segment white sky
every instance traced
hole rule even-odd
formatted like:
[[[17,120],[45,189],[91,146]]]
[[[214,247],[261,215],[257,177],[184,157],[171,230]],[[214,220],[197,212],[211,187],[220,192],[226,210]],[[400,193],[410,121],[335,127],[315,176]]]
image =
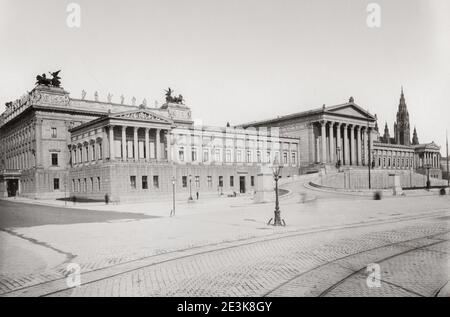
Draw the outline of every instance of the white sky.
[[[123,92],[128,102],[134,95],[139,102],[145,98],[152,107],[155,100],[162,104],[165,89],[169,86],[183,95],[192,108],[194,117],[209,125],[237,124],[344,102],[352,95],[359,105],[378,115],[381,131],[386,120],[392,133],[402,84],[404,88],[412,127],[417,127],[420,142],[437,142],[445,152],[445,131],[450,129],[450,0],[398,0],[394,1],[334,0],[183,0],[139,1],[85,0],[73,1],[51,0],[0,0],[0,111],[4,110],[4,103],[15,99],[33,88],[36,74],[61,69],[63,87],[79,98],[82,88],[88,92],[88,98],[92,100],[95,89],[99,91],[100,99],[106,100],[107,93],[112,92],[115,102]],[[382,9],[381,28],[371,29],[366,26],[366,5],[371,2],[379,3]],[[66,7],[71,1],[81,5],[81,29],[72,29],[66,26]]]

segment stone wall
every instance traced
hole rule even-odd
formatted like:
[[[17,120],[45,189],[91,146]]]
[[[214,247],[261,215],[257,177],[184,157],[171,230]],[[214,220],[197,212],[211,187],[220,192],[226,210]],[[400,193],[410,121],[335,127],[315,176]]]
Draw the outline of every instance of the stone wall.
[[[350,189],[368,189],[368,170],[345,170],[344,172],[325,175],[320,176],[315,183],[322,186],[335,188]],[[404,188],[411,187],[425,187],[427,178],[423,175],[416,173],[412,173],[409,171],[404,171],[400,170],[396,171],[388,170],[371,170],[371,181],[372,189],[385,189],[392,188],[393,184],[392,177],[389,177],[389,174],[395,174],[400,175],[401,186]],[[446,185],[446,182],[440,179],[430,178],[431,186],[437,186]]]

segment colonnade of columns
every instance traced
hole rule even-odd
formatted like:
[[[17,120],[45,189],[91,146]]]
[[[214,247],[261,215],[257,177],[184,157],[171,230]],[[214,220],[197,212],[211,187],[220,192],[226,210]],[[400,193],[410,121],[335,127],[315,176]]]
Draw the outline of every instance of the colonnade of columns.
[[[421,167],[429,166],[432,168],[440,168],[440,159],[441,161],[440,153],[436,152],[423,152],[421,156],[419,153],[417,158],[420,162],[419,161],[417,165]]]
[[[316,155],[316,161],[323,163],[336,163],[340,161],[342,165],[351,165],[360,166],[368,164],[369,154],[369,143],[373,149],[373,143],[372,128],[367,126],[331,121],[319,121],[320,129],[320,135],[316,144],[317,148]]]
[[[110,125],[108,128],[108,145],[109,151],[108,156],[111,161],[119,157],[124,161],[131,159],[137,161],[141,159],[149,160],[153,159],[157,161],[166,160],[170,160],[171,147],[171,143],[169,139],[170,135],[169,130],[165,129],[155,129],[135,127],[130,127],[123,125],[118,126]],[[115,142],[115,136],[114,131],[119,128],[121,132],[120,142],[121,140],[121,153],[115,153],[116,150],[114,140]],[[151,158],[150,145],[150,133],[154,130],[154,156]],[[133,129],[132,146],[128,143],[129,137],[127,139],[127,128]],[[142,130],[144,131],[143,146],[141,149],[138,142],[142,142],[142,134],[138,133]],[[165,139],[161,142],[161,135]]]

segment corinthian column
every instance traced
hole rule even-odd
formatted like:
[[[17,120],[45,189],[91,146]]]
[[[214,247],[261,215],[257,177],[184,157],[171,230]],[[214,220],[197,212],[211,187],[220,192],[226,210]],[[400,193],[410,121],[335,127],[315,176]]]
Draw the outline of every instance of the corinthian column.
[[[344,124],[344,133],[343,137],[344,141],[344,149],[345,153],[344,154],[343,165],[349,165],[350,163],[350,154],[349,147],[348,130],[349,126],[348,124]]]
[[[133,154],[134,156],[134,160],[137,161],[139,160],[138,137],[138,127],[134,127],[133,142],[134,140],[134,150]]]
[[[149,161],[150,157],[149,139],[149,128],[145,128],[145,157],[146,161]]]
[[[335,153],[334,138],[334,122],[330,122],[329,125],[329,135],[330,153],[330,162],[333,162],[334,160]]]
[[[353,124],[350,128],[350,134],[351,158],[351,165],[356,165],[356,159],[355,142],[354,131],[355,127]]]
[[[357,152],[357,165],[361,166],[362,165],[362,161],[361,154],[362,154],[361,147],[361,126],[357,126],[356,128],[357,134],[356,133],[357,145],[356,144]]]
[[[156,157],[157,161],[160,161],[161,157],[161,153],[160,136],[160,129],[156,129],[156,143],[155,147],[156,153]]]
[[[322,145],[321,143],[322,151],[322,156],[321,161],[322,163],[326,163],[326,129],[325,124],[326,124],[323,120],[321,123],[320,121],[321,127],[321,135]]]
[[[109,128],[109,156],[110,160],[114,160],[115,159],[114,148],[114,126],[110,125]]]
[[[126,126],[122,126],[122,160],[125,161],[127,160],[127,150],[126,129],[127,128]]]

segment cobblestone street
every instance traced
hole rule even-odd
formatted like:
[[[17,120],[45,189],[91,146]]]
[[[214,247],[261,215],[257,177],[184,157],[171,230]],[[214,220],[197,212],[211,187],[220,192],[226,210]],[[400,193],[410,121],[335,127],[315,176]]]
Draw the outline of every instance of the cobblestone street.
[[[218,199],[199,203],[193,207],[180,205],[180,215],[172,219],[157,213],[135,214],[103,213],[99,219],[95,219],[95,211],[80,214],[92,223],[79,223],[75,213],[70,213],[70,222],[59,219],[57,224],[33,226],[26,228],[6,228],[3,245],[16,243],[11,239],[24,240],[29,244],[18,244],[31,253],[39,266],[20,268],[26,271],[18,272],[10,268],[24,260],[11,256],[14,252],[1,249],[11,260],[11,264],[2,266],[1,290],[4,296],[426,296],[436,296],[450,278],[450,212],[447,198],[434,196],[385,199],[381,201],[307,191],[307,196],[315,196],[313,201],[299,205],[298,183],[285,186],[294,192],[282,201],[283,214],[289,222],[286,228],[274,228],[264,224],[272,212],[273,204],[253,205],[244,198],[230,201]],[[81,266],[81,287],[68,288],[65,276],[67,263],[75,263]],[[381,287],[369,287],[367,266],[373,263],[379,264]],[[139,205],[135,205],[133,212],[141,212]],[[42,260],[51,261],[46,265],[42,264]]]

